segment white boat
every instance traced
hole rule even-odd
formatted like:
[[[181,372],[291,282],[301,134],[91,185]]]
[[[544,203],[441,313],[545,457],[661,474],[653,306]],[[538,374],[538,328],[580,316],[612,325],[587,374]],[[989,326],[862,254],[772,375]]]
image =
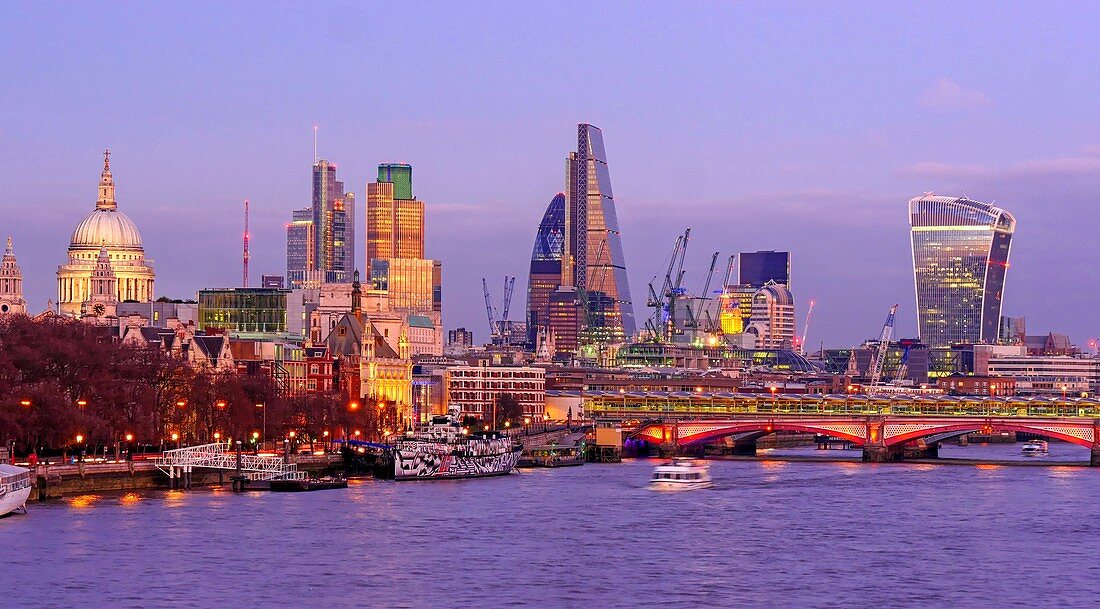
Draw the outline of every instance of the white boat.
[[[1022,448],[1022,454],[1025,456],[1049,456],[1049,449],[1048,442],[1044,440],[1032,440],[1027,442],[1026,442]]]
[[[31,470],[6,464],[0,464],[0,516],[6,515],[20,508],[24,508],[32,487]]]
[[[701,461],[689,458],[676,458],[669,462],[656,466],[648,487],[653,490],[669,491],[690,490],[709,488],[713,485],[707,464]]]

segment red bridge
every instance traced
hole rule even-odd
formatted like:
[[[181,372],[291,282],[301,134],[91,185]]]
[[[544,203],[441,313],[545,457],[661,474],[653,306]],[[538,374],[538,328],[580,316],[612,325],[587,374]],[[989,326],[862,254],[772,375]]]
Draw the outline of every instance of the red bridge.
[[[1073,443],[1091,449],[1091,465],[1100,466],[1100,400],[1085,398],[964,398],[945,396],[877,396],[753,394],[705,394],[701,392],[678,392],[635,394],[623,392],[586,392],[583,397],[586,413],[598,419],[619,421],[631,436],[660,445],[683,447],[705,444],[732,437],[737,452],[752,454],[757,438],[779,431],[806,432],[847,440],[863,446],[863,461],[877,462],[902,459],[905,447],[922,443],[933,456],[940,442],[970,433],[1022,432]]]

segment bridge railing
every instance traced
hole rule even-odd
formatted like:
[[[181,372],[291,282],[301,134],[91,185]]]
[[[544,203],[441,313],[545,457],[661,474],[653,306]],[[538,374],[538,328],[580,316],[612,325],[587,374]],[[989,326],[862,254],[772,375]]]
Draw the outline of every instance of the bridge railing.
[[[618,417],[758,415],[846,415],[869,416],[873,415],[922,416],[961,416],[1011,418],[1075,417],[1100,419],[1100,401],[1089,398],[1002,398],[903,396],[786,395],[782,394],[748,395],[744,394],[698,395],[688,394],[653,397],[622,396],[585,396],[585,411],[592,415]]]

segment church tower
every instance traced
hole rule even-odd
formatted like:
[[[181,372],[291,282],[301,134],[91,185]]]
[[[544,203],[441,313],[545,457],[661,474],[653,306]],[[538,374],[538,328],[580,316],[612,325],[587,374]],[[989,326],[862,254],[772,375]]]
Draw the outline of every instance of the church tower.
[[[7,239],[7,245],[0,266],[0,316],[11,314],[26,314],[26,303],[23,297],[22,274],[15,257],[12,244],[12,239],[9,235]]]
[[[91,295],[84,305],[83,315],[99,318],[112,317],[116,316],[117,294],[117,279],[106,246],[102,245],[90,279]]]

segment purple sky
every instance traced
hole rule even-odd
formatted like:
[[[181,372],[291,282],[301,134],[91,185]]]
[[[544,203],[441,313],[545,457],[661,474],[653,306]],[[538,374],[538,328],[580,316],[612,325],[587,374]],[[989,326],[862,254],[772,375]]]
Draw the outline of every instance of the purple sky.
[[[361,194],[378,161],[412,162],[416,194],[427,203],[428,255],[445,261],[445,324],[487,333],[479,278],[487,276],[497,292],[505,272],[524,285],[535,228],[553,194],[562,189],[565,156],[575,143],[577,121],[592,122],[604,130],[633,294],[639,300],[684,226],[694,227],[687,286],[701,286],[711,251],[792,249],[800,327],[807,299],[817,299],[809,343],[843,347],[878,333],[889,305],[901,303],[898,335],[915,335],[906,200],[925,191],[994,200],[1019,219],[1005,295],[1005,314],[1027,316],[1029,332],[1064,331],[1081,343],[1100,333],[1095,321],[1100,180],[1100,122],[1097,118],[1100,5],[1092,3],[684,3],[191,3],[26,3],[6,6],[0,25],[0,160],[5,168],[0,234],[13,234],[32,311],[45,308],[74,225],[94,207],[103,147],[110,147],[120,207],[137,222],[157,271],[157,295],[192,297],[198,288],[239,284],[241,199],[252,199],[253,275],[285,272],[285,222],[309,200],[313,124],[319,125],[321,155],[337,163],[347,188]],[[512,311],[524,308],[519,289]]]

